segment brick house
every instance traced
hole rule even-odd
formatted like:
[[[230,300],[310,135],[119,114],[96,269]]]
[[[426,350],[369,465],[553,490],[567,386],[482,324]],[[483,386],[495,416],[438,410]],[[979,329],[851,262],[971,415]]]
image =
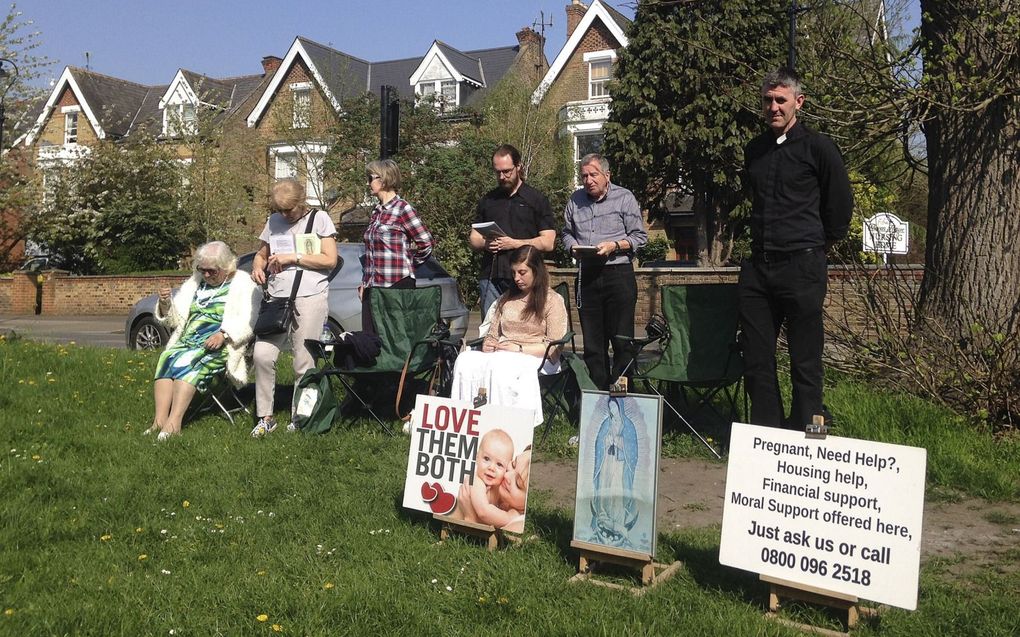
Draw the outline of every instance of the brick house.
[[[545,103],[559,106],[560,133],[570,137],[575,164],[584,154],[601,151],[604,138],[602,128],[608,118],[611,105],[608,83],[613,77],[613,69],[618,51],[628,45],[626,33],[631,21],[602,0],[594,0],[589,7],[577,0],[573,0],[566,8],[566,43],[556,56],[531,98],[534,103]]]
[[[308,204],[323,205],[328,184],[324,183],[319,167],[326,150],[325,132],[335,121],[344,100],[367,92],[378,95],[382,86],[394,86],[400,99],[412,101],[430,97],[444,113],[455,117],[459,109],[476,104],[509,73],[537,82],[536,70],[545,64],[542,38],[529,27],[517,32],[518,45],[463,52],[437,39],[422,56],[396,60],[370,62],[302,37],[297,37],[283,59],[267,58],[274,70],[267,86],[246,118],[247,125],[258,132],[266,145],[267,172],[273,178],[296,177],[306,183]]]
[[[478,103],[505,75],[516,74],[537,85],[538,70],[546,67],[543,38],[528,27],[517,33],[517,45],[469,51],[462,51],[437,39],[422,56],[372,63],[302,37],[296,38],[283,58],[270,55],[262,59],[263,73],[219,80],[180,68],[168,84],[149,86],[75,67],[65,67],[29,131],[19,140],[18,147],[39,177],[45,198],[47,169],[82,157],[98,140],[118,140],[142,133],[175,145],[179,159],[190,162],[194,146],[184,142],[202,115],[211,115],[229,130],[250,129],[255,135],[267,181],[294,176],[307,184],[307,202],[312,205],[324,205],[326,197],[320,165],[327,148],[326,130],[337,121],[343,99],[368,92],[378,95],[381,85],[395,86],[399,97],[407,100],[435,96],[437,105],[454,118],[458,109]]]

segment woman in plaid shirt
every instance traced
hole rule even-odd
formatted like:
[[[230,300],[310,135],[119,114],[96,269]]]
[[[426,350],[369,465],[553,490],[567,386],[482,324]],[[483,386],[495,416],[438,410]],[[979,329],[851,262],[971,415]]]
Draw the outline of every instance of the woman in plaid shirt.
[[[372,161],[366,167],[369,187],[380,203],[374,209],[368,226],[363,237],[366,249],[363,265],[363,281],[359,291],[362,301],[362,331],[376,333],[370,307],[370,290],[375,287],[415,288],[415,268],[426,261],[432,252],[434,242],[433,237],[412,206],[396,193],[401,183],[400,169],[394,161],[387,159]]]

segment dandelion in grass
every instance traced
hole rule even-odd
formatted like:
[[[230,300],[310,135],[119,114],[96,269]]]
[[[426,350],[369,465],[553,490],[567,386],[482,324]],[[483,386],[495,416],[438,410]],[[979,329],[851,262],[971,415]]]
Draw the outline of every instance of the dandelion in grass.
[[[331,582],[326,581],[323,585],[323,589],[326,590],[330,590],[334,588],[334,584]]]
[[[5,616],[10,617],[14,615],[16,611],[12,608],[8,608],[4,610],[4,614]]]
[[[261,577],[266,575],[266,571],[264,570],[259,570],[261,571],[257,571],[256,575]]]
[[[106,542],[112,539],[112,534],[105,534],[99,537],[100,541]]]
[[[182,504],[183,509],[184,508],[188,508],[190,507],[190,503],[188,500],[184,500]]]
[[[268,615],[263,613],[256,616],[257,621],[262,622],[264,622],[268,621],[269,617]]]
[[[501,605],[505,605],[505,604],[509,603],[509,601],[507,597],[503,596],[498,599],[498,603]]]
[[[145,561],[148,559],[148,555],[146,554],[140,554],[138,557],[138,561]]]
[[[141,527],[137,527],[135,530],[136,533],[141,533],[145,530]]]
[[[272,624],[271,629],[275,632],[281,632],[283,631],[283,627],[279,624]]]

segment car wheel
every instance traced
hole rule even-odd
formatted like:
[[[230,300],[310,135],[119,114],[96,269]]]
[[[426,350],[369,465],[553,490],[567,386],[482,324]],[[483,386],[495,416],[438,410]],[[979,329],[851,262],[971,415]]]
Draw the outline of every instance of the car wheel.
[[[150,316],[146,316],[134,324],[130,341],[132,348],[138,350],[156,350],[161,349],[166,345],[168,338],[168,333],[155,319]]]

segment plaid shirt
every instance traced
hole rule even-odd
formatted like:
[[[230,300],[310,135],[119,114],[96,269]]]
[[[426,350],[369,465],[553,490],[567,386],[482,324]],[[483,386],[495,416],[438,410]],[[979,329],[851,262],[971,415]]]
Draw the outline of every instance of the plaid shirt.
[[[400,196],[396,196],[387,203],[377,205],[373,211],[369,224],[363,236],[366,248],[363,266],[363,285],[367,287],[388,287],[406,277],[414,277],[414,267],[426,261],[432,252],[434,242],[433,237],[412,206]]]

